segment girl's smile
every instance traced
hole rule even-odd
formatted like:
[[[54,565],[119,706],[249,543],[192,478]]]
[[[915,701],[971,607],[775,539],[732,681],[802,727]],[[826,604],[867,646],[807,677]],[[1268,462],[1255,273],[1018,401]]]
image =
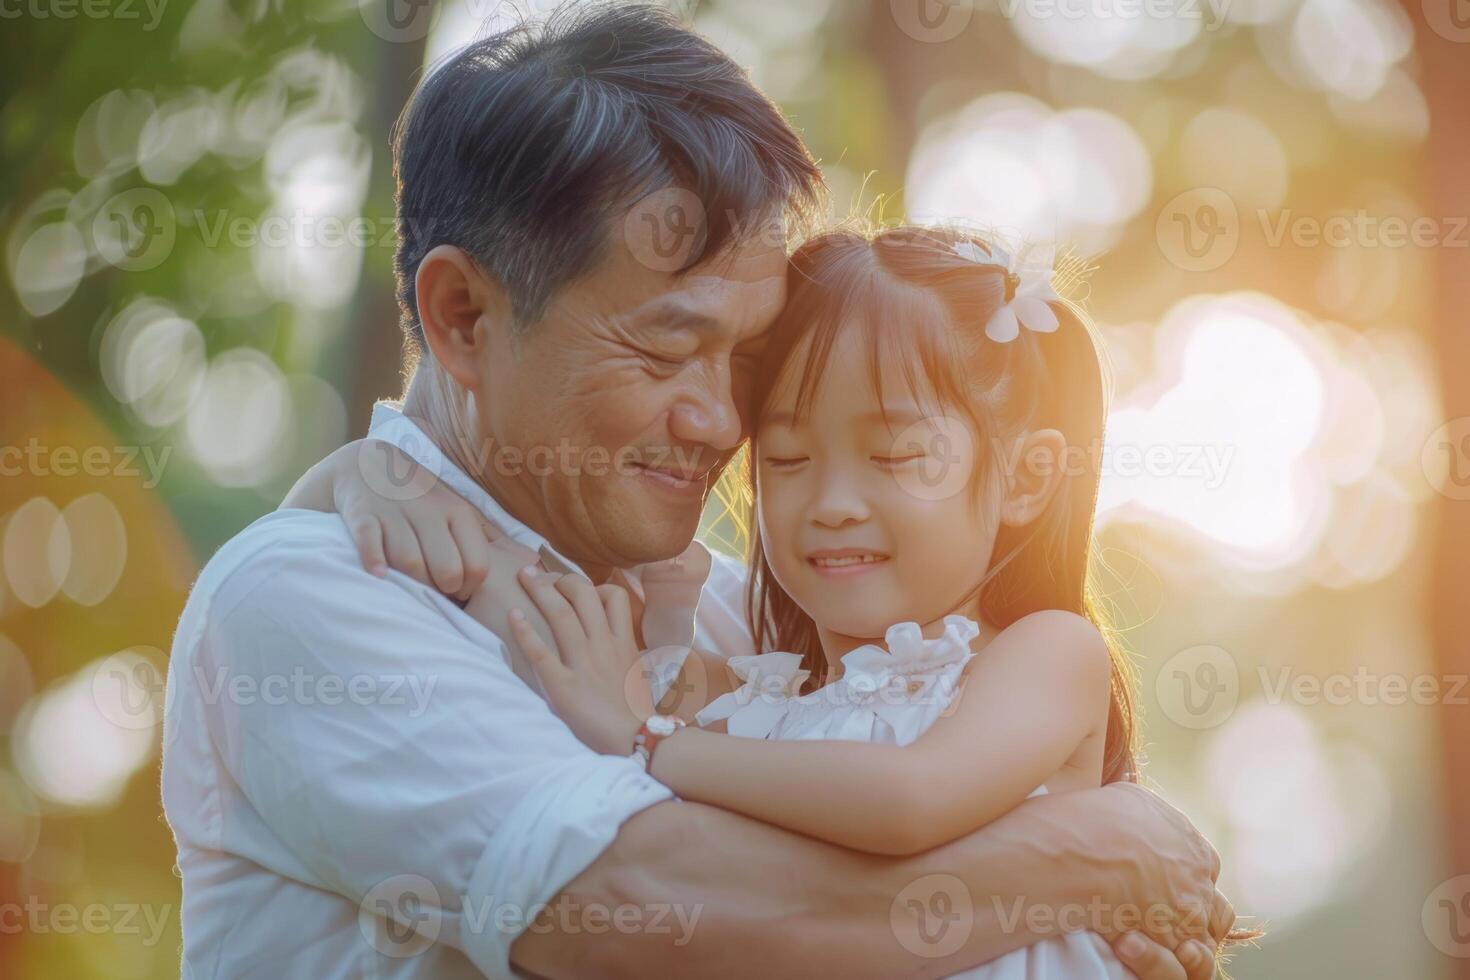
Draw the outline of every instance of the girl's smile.
[[[890,560],[886,553],[849,547],[850,548],[823,549],[809,553],[807,557],[808,563],[821,575],[828,577],[846,577],[876,570]]]

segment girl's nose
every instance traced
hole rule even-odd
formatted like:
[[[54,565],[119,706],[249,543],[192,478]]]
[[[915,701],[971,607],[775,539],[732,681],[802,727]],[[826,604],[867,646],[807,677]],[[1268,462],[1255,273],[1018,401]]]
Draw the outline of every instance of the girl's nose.
[[[845,480],[839,475],[824,481],[810,509],[809,515],[812,522],[823,527],[836,528],[864,521],[871,515],[869,509],[851,481]]]

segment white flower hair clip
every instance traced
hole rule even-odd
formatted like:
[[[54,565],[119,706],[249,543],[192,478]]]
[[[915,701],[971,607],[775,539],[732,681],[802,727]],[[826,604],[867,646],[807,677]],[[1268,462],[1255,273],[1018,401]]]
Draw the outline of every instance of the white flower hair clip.
[[[992,316],[985,326],[986,337],[1000,343],[1009,343],[1018,337],[1021,326],[1039,333],[1051,333],[1058,329],[1058,318],[1049,303],[1062,300],[1051,283],[1055,250],[1053,246],[1034,247],[1015,257],[995,245],[989,251],[974,241],[966,240],[956,244],[952,249],[961,257],[978,264],[1004,268],[1006,280],[1005,302]]]

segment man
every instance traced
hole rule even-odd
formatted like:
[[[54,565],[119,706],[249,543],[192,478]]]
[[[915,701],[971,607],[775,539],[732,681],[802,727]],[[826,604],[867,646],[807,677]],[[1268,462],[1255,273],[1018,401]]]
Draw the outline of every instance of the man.
[[[336,516],[289,509],[264,517],[227,544],[202,572],[177,632],[169,678],[163,782],[165,811],[179,843],[185,976],[358,977],[709,975],[948,975],[1065,928],[1093,928],[1116,940],[1120,957],[1142,978],[1208,977],[1214,968],[1209,936],[1222,936],[1234,915],[1213,887],[1217,856],[1177,813],[1134,785],[1038,799],[965,839],[913,859],[889,859],[849,852],[715,809],[677,801],[628,757],[598,755],[579,743],[520,675],[504,643],[436,589],[394,572],[380,579],[363,571],[349,532]],[[372,430],[475,505],[485,521],[533,551],[545,545],[596,582],[637,580],[637,565],[681,553],[695,533],[707,488],[744,439],[743,376],[784,296],[784,243],[771,220],[811,202],[820,181],[798,138],[727,57],[653,8],[596,7],[473,45],[433,73],[414,96],[396,138],[402,308],[423,352],[403,414],[381,409]],[[719,558],[700,604],[699,643],[728,655],[752,652],[740,613],[743,567]],[[578,464],[532,465],[535,450],[569,446]],[[693,232],[681,241],[638,238],[639,230]],[[624,463],[592,469],[598,450]]]

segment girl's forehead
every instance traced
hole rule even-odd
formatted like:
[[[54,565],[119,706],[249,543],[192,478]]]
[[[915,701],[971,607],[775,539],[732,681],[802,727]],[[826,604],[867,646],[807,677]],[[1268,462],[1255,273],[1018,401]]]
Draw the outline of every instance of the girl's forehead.
[[[820,428],[844,424],[881,424],[886,416],[891,424],[902,425],[935,411],[940,397],[915,358],[907,373],[893,358],[877,356],[858,330],[844,330],[811,377],[806,377],[811,342],[806,341],[788,358],[759,421],[759,428],[809,426]],[[805,384],[806,388],[802,416],[796,419],[794,411]],[[873,377],[876,359],[877,385]]]

